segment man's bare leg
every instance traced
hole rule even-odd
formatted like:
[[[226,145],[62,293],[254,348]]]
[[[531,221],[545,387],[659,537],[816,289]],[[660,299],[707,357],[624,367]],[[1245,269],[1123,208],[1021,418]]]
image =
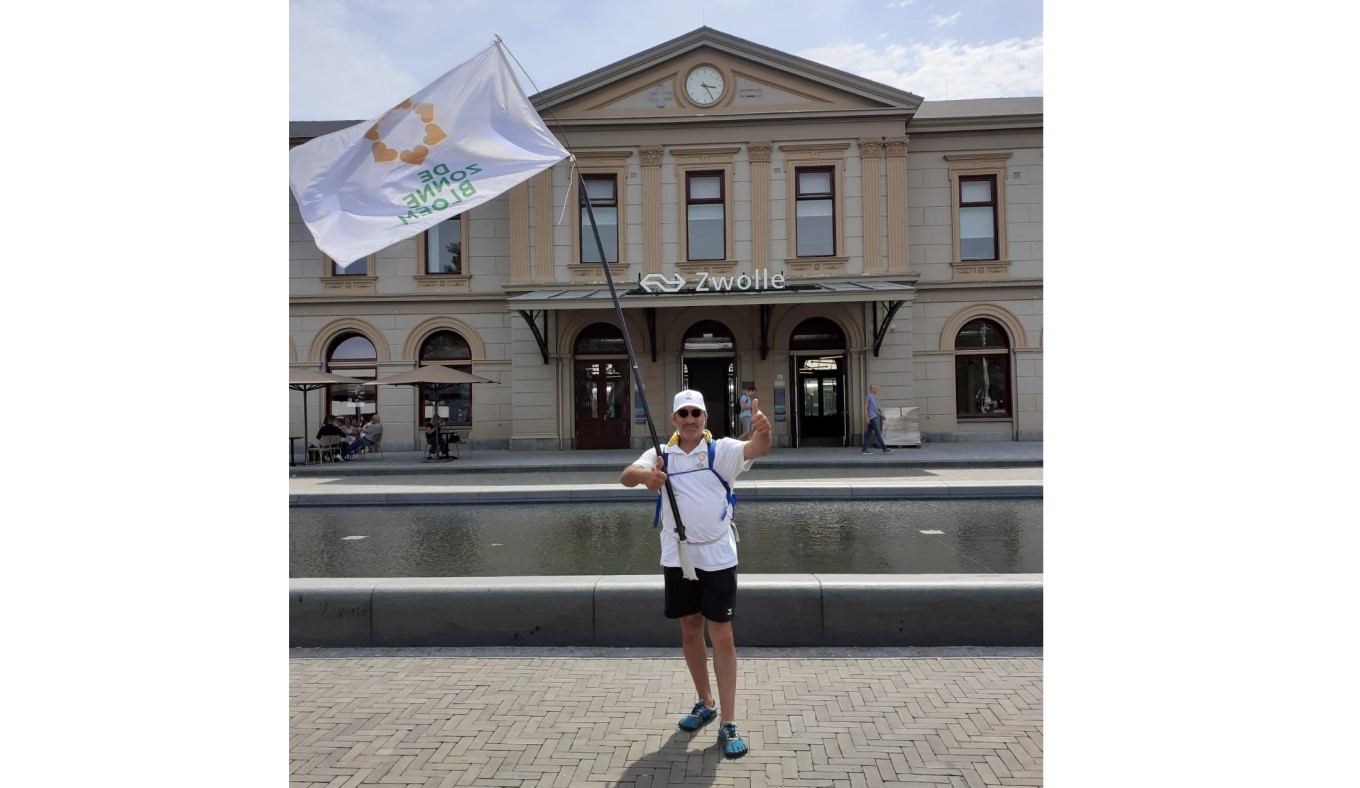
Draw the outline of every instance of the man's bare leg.
[[[713,667],[717,682],[720,706],[720,722],[725,724],[736,720],[736,657],[732,622],[717,622],[709,621],[708,626],[708,635],[713,647]]]
[[[710,686],[707,665],[707,649],[704,637],[704,620],[700,612],[680,618],[684,657],[698,696],[707,706],[714,707],[715,701]],[[721,688],[721,677],[719,683]]]

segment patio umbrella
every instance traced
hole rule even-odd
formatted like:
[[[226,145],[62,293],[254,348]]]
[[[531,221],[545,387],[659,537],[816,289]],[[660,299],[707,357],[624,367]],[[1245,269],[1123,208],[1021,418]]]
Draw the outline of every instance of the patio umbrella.
[[[290,368],[289,388],[303,393],[304,421],[304,449],[308,445],[309,431],[306,393],[323,388],[329,385],[363,385],[365,381],[355,378],[341,376],[313,369],[306,369]]]
[[[408,385],[420,388],[423,394],[422,400],[436,401],[435,412],[437,416],[437,403],[436,398],[439,390],[450,385],[498,382],[446,366],[433,364],[417,367],[409,371],[392,375],[372,381],[366,381],[364,385]]]

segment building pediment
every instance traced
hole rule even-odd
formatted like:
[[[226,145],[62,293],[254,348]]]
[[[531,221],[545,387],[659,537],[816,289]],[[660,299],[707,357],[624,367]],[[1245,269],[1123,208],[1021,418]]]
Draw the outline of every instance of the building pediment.
[[[702,28],[534,96],[533,101],[540,113],[566,123],[661,121],[678,122],[768,116],[799,119],[831,115],[911,115],[923,100],[918,96],[707,28]]]

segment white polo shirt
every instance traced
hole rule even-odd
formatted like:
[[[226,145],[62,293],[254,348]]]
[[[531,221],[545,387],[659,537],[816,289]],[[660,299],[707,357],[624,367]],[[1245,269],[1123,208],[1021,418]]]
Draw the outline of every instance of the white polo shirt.
[[[717,477],[708,470],[708,447],[702,439],[693,451],[686,453],[677,445],[662,446],[666,459],[665,471],[669,477],[686,531],[686,552],[695,568],[714,571],[738,565],[736,542],[731,525],[733,514],[727,500],[727,493]],[[739,474],[751,468],[754,461],[743,459],[744,441],[722,437],[714,443],[714,468],[731,488]],[[662,566],[679,567],[678,540],[669,498],[664,488],[658,493],[661,497],[660,537]],[[646,469],[655,468],[656,449],[648,449],[633,465]]]

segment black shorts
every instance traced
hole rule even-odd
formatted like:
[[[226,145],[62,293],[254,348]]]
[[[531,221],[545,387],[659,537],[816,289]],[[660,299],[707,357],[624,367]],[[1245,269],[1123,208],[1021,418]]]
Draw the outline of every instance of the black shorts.
[[[733,620],[737,590],[737,578],[736,567],[713,571],[696,569],[697,581],[686,580],[680,567],[663,567],[665,585],[664,598],[664,617],[675,619],[701,612],[706,620],[718,622],[727,622]]]

